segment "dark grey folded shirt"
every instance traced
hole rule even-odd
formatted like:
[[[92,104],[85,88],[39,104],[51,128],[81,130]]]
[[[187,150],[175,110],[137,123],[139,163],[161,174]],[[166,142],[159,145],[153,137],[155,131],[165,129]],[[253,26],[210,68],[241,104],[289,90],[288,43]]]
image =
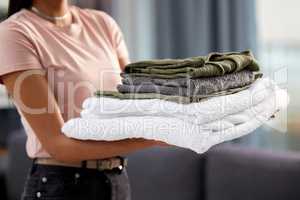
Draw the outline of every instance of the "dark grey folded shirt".
[[[123,85],[118,85],[118,91],[121,93],[155,93],[167,95],[189,96],[200,95],[206,95],[218,92],[224,91],[235,88],[238,89],[251,84],[258,78],[263,74],[246,70],[245,70],[240,72],[229,74],[222,76],[202,78],[197,79],[187,78],[163,79],[157,78],[143,77],[137,76],[133,76],[129,74],[122,74],[123,79],[122,80]]]

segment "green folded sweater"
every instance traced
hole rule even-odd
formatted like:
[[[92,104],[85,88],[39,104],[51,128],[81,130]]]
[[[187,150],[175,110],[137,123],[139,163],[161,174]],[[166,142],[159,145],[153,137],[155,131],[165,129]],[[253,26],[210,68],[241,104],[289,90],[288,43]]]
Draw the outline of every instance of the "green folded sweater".
[[[207,56],[203,56],[195,57],[184,59],[173,59],[151,60],[133,63],[126,66],[125,69],[125,73],[130,74],[136,76],[142,76],[158,78],[169,78],[190,77],[194,78],[205,77],[221,76],[229,73],[238,72],[245,69],[252,71],[259,71],[260,68],[251,51],[247,50],[242,52],[220,53],[212,53]]]

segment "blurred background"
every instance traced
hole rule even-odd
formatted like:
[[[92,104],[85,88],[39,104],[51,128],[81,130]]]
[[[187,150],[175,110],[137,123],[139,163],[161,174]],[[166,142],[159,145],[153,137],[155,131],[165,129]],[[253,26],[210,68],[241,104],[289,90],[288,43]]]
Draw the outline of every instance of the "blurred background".
[[[299,65],[300,51],[300,14],[298,10],[300,6],[300,1],[296,0],[249,0],[245,1],[241,0],[146,0],[73,0],[73,3],[81,7],[103,10],[113,16],[120,26],[123,32],[128,46],[132,61],[156,58],[181,58],[206,54],[212,51],[239,51],[247,49],[251,49],[261,64],[264,74],[275,80],[280,86],[288,91],[290,96],[290,104],[287,111],[280,114],[275,122],[261,128],[254,133],[241,139],[229,143],[249,148],[260,149],[266,149],[273,152],[293,152],[297,153],[300,149],[300,135],[299,131],[300,125],[300,69]],[[21,128],[17,114],[7,96],[4,88],[0,86],[0,145],[3,169],[10,162],[8,158],[11,139],[10,135]],[[0,0],[0,19],[4,19],[6,14],[8,4],[8,0]],[[300,174],[299,160],[297,166]]]

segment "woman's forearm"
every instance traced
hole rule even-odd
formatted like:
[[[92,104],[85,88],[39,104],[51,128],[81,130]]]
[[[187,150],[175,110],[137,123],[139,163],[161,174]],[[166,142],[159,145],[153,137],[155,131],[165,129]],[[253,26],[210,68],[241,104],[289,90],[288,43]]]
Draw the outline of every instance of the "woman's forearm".
[[[13,98],[15,103],[18,105],[20,110],[41,143],[44,149],[55,159],[67,162],[76,162],[84,160],[107,158],[119,155],[123,155],[131,152],[156,145],[165,145],[158,142],[141,139],[130,139],[119,141],[111,142],[85,141],[81,141],[69,138],[62,134],[61,129],[64,122],[57,102],[52,92],[49,88],[48,84],[44,76],[33,73],[23,81],[19,91],[15,89],[18,77],[20,76],[21,72],[17,72],[13,74],[7,75],[3,79],[7,89]],[[32,109],[41,109],[39,108],[51,108],[51,112],[47,109],[43,112],[39,113],[34,113],[29,110]]]
[[[64,162],[70,163],[77,162],[84,160],[91,160],[107,158],[116,156],[125,155],[132,152],[146,148],[152,147],[159,144],[159,142],[152,141],[141,139],[129,139],[118,141],[108,141],[110,142],[102,141],[82,141],[69,138],[63,135],[56,139],[57,141],[53,147],[52,154],[51,156],[57,160]]]

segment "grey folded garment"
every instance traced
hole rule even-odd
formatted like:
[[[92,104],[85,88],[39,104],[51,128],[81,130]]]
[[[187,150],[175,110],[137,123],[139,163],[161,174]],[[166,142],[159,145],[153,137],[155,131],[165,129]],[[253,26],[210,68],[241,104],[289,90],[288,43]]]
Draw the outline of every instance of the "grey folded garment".
[[[134,100],[149,99],[157,99],[169,101],[178,103],[183,104],[187,104],[197,102],[201,102],[213,97],[215,97],[233,94],[249,88],[251,86],[249,85],[239,88],[229,89],[225,91],[220,92],[216,92],[208,95],[202,95],[186,96],[170,95],[166,95],[155,93],[122,93],[115,91],[99,91],[95,92],[95,96],[100,97],[105,97],[121,99],[130,99]]]
[[[198,79],[183,78],[169,79],[164,79],[144,77],[139,77],[133,76],[129,74],[123,74],[122,85],[118,85],[117,89],[121,93],[156,93],[166,95],[185,96],[206,95],[218,92],[224,91],[235,88],[238,89],[251,84],[258,78],[262,76],[262,74],[253,72],[251,71],[246,70],[231,74],[227,74],[223,76],[202,78]]]
[[[130,64],[125,67],[125,73],[132,74],[136,76],[150,77],[157,78],[171,78],[190,77],[194,78],[203,77],[222,76],[231,73],[241,71],[247,69],[251,71],[259,71],[259,66],[253,55],[250,51],[246,51],[242,52],[220,53],[212,53],[207,56],[203,56],[195,57],[184,59],[172,59],[152,60],[139,62]]]

